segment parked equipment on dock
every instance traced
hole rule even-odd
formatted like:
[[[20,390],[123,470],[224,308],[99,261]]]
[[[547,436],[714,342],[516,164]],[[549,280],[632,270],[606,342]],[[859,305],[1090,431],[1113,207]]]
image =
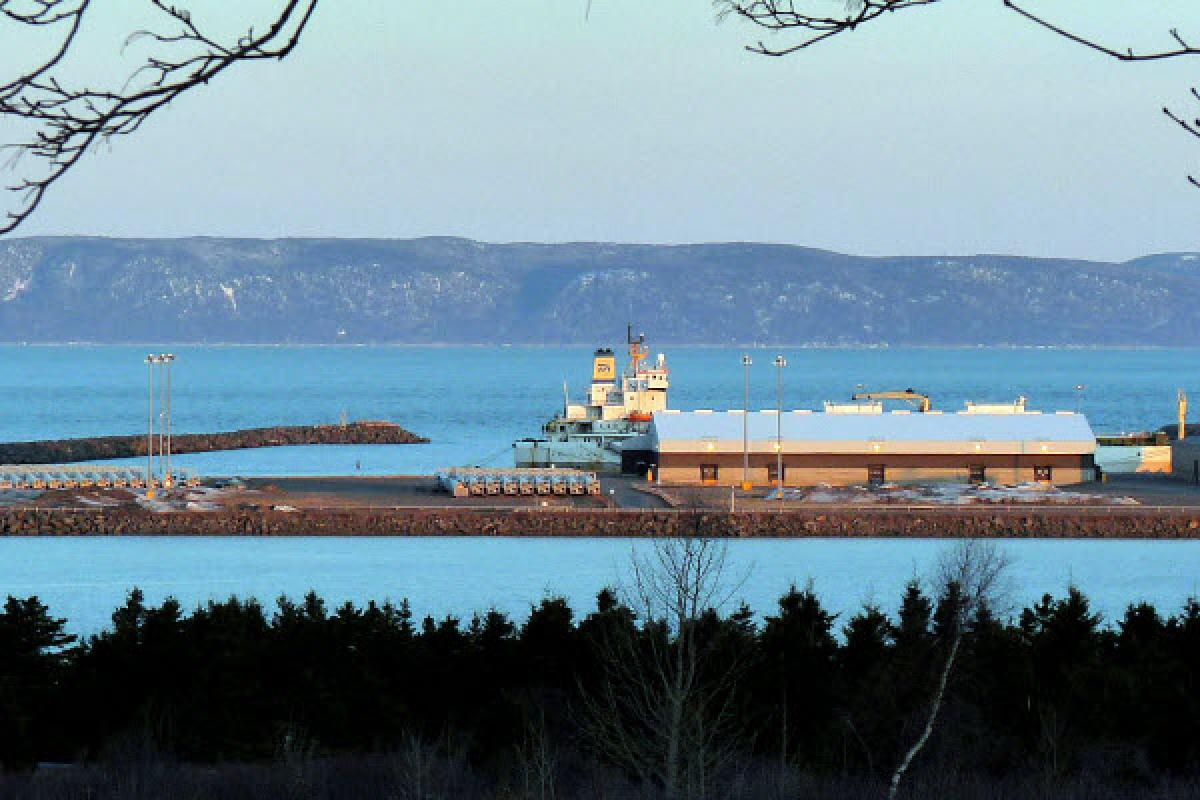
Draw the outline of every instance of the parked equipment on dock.
[[[30,489],[117,488],[144,488],[146,484],[146,470],[120,466],[92,465],[73,465],[0,465],[0,489]],[[199,485],[199,479],[192,470],[171,466],[172,485],[190,487]],[[160,485],[157,476],[155,483]]]
[[[457,497],[504,495],[508,496],[561,495],[600,495],[601,489],[596,473],[564,468],[529,468],[493,469],[474,467],[457,467],[439,471],[436,476],[439,488]]]

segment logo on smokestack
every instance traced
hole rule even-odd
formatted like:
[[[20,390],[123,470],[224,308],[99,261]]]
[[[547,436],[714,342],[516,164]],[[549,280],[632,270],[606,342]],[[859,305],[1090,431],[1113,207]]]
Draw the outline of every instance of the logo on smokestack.
[[[607,348],[603,348],[595,351],[593,364],[593,382],[615,382],[616,374],[616,360],[612,350]]]

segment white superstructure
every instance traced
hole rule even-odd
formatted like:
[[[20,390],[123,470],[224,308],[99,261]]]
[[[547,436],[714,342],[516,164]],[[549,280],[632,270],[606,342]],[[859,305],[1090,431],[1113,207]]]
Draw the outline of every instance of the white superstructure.
[[[544,424],[541,437],[520,440],[513,443],[515,464],[519,467],[543,467],[552,466],[611,471],[621,469],[621,446],[630,438],[644,435],[655,412],[666,410],[669,385],[669,372],[664,355],[659,354],[654,361],[649,360],[644,334],[634,338],[631,328],[628,334],[629,365],[618,375],[615,352],[605,347],[594,352],[592,380],[584,403],[572,403],[565,397],[563,412]]]

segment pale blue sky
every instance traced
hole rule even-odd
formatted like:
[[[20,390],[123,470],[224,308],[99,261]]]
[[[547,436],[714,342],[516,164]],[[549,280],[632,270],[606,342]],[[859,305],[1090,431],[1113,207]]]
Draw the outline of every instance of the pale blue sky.
[[[450,234],[489,240],[685,242],[739,240],[786,242],[865,254],[1011,253],[1117,259],[1158,251],[1200,249],[1200,191],[1187,187],[1186,172],[1200,173],[1200,143],[1173,129],[1157,110],[1169,100],[1189,112],[1187,89],[1200,81],[1200,60],[1129,67],[1074,48],[1001,10],[999,0],[946,0],[788,59],[768,59],[742,51],[755,32],[732,20],[718,26],[707,0],[594,0],[590,20],[583,19],[586,0],[510,0],[502,3],[324,0],[296,54],[284,62],[246,65],[184,99],[137,135],[94,155],[49,196],[41,211],[18,234],[190,235],[403,237]],[[1158,17],[1145,23],[1143,0],[1092,0],[1070,3],[1039,3],[1087,9],[1083,22],[1119,41],[1163,42],[1172,23],[1200,38],[1200,7],[1173,0],[1156,3]]]

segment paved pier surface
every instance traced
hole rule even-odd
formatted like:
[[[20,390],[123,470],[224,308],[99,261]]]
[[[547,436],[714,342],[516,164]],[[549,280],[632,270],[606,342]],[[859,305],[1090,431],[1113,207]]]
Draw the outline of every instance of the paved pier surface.
[[[327,508],[341,507],[354,508],[370,507],[471,508],[576,508],[664,509],[671,507],[661,496],[644,490],[645,482],[629,476],[605,475],[600,477],[602,490],[600,497],[547,495],[521,496],[489,496],[456,498],[439,489],[436,480],[430,476],[257,477],[245,479],[245,488],[296,507]]]
[[[257,502],[284,503],[299,508],[536,508],[605,508],[615,505],[606,493],[602,497],[546,495],[512,496],[503,495],[457,498],[439,489],[436,479],[431,476],[370,476],[292,477],[291,476],[245,478],[246,495],[237,497],[237,502]]]
[[[1088,484],[1080,489],[1089,493],[1112,497],[1129,496],[1146,506],[1200,506],[1200,486],[1188,481],[1175,479],[1169,476],[1160,474],[1144,473],[1146,474],[1110,474],[1105,482]]]
[[[619,476],[605,479],[600,497],[541,496],[455,498],[435,490],[434,479],[424,476],[389,477],[268,478],[169,492],[150,499],[129,490],[63,490],[0,496],[0,535],[235,535],[536,536],[588,537],[592,536],[847,537],[1144,538],[1200,538],[1200,487],[1155,476],[1129,476],[1078,487],[1070,501],[1023,503],[918,504],[893,502],[821,503],[767,501],[762,492],[737,495],[731,512],[729,488],[666,489]]]
[[[993,510],[1003,514],[1030,511],[1103,513],[1113,510],[1140,508],[1144,511],[1200,508],[1200,485],[1155,474],[1110,475],[1107,482],[1065,486],[1044,492],[1034,489],[1024,492],[1020,501],[999,498],[992,502],[971,502],[957,503],[914,497],[909,487],[899,486],[891,489],[864,491],[861,487],[811,488],[802,491],[800,498],[781,501],[769,498],[768,490],[759,488],[746,492],[729,487],[671,486],[650,486],[647,491],[660,495],[673,507],[752,511],[756,510],[825,511],[846,510],[888,510],[915,509],[937,511]],[[808,499],[823,495],[823,500]]]

